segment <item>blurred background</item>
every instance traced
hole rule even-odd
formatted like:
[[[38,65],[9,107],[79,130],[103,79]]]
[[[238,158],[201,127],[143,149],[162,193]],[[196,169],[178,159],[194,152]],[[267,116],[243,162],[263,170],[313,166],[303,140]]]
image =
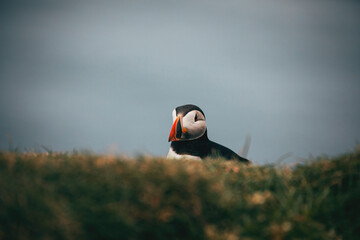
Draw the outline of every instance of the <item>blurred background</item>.
[[[313,0],[215,1],[210,0],[172,1],[68,1],[45,0],[17,1],[1,0],[0,6],[0,149],[6,150],[10,147],[17,147],[21,150],[41,149],[41,145],[54,151],[70,151],[74,149],[89,149],[97,153],[166,155],[169,148],[168,137],[172,123],[171,112],[177,106],[189,103],[198,105],[206,113],[209,138],[238,152],[242,147],[248,134],[252,137],[248,158],[257,163],[272,163],[286,156],[288,161],[325,154],[330,156],[353,150],[360,136],[360,1]]]

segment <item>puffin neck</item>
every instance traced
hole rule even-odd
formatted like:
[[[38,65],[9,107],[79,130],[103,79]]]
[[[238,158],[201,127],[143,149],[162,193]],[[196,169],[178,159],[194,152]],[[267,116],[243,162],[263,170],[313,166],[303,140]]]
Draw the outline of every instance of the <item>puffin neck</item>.
[[[209,141],[207,134],[207,129],[206,129],[204,134],[199,138],[187,141],[189,142],[194,141],[195,142],[199,141],[200,142]]]
[[[208,153],[210,149],[210,141],[207,136],[207,129],[205,132],[200,138],[192,140],[182,141],[173,141],[171,144],[171,148],[178,154],[185,154],[193,156],[197,156],[201,158],[205,157]]]
[[[198,145],[199,144],[203,144],[210,141],[208,138],[207,133],[207,129],[204,134],[199,138],[191,140],[177,141],[172,142],[172,144],[170,145],[174,146],[183,147],[188,146],[190,145],[194,147]]]

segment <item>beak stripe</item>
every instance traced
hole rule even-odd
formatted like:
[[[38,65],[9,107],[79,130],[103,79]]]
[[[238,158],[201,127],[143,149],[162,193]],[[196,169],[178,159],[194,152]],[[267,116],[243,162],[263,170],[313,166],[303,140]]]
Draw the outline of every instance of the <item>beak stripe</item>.
[[[182,120],[180,117],[178,121],[177,120],[176,133],[176,138],[179,139],[181,138],[182,132],[181,122]]]
[[[180,139],[181,135],[181,117],[177,117],[174,122],[171,129],[169,137],[169,142],[172,141],[178,141]]]

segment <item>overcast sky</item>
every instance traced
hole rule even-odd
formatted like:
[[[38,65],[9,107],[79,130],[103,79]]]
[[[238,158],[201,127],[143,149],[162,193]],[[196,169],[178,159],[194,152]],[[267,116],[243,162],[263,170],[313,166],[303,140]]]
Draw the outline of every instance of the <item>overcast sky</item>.
[[[360,137],[360,1],[325,0],[310,1],[296,0],[190,1],[5,1],[0,2],[0,149],[8,149],[10,136],[14,145],[24,149],[35,149],[43,145],[55,151],[70,151],[74,149],[89,149],[99,153],[110,152],[133,154],[142,153],[165,157],[169,148],[168,137],[172,123],[171,112],[177,106],[190,103],[200,106],[206,114],[209,138],[238,152],[244,143],[247,134],[252,138],[248,158],[258,163],[274,162],[290,151],[292,155],[289,161],[314,155],[326,154],[331,156],[352,150]]]

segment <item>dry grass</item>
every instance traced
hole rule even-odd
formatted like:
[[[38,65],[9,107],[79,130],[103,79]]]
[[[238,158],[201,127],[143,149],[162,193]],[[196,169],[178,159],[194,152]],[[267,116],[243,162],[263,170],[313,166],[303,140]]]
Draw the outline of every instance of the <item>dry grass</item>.
[[[220,159],[201,162],[185,161],[176,161],[149,158],[127,159],[119,157],[87,154],[45,153],[47,154],[0,152],[0,239],[248,239],[354,239],[360,235],[359,203],[360,199],[360,153],[356,151],[333,159],[320,158],[291,169],[286,166],[246,166],[236,162],[227,162]]]

